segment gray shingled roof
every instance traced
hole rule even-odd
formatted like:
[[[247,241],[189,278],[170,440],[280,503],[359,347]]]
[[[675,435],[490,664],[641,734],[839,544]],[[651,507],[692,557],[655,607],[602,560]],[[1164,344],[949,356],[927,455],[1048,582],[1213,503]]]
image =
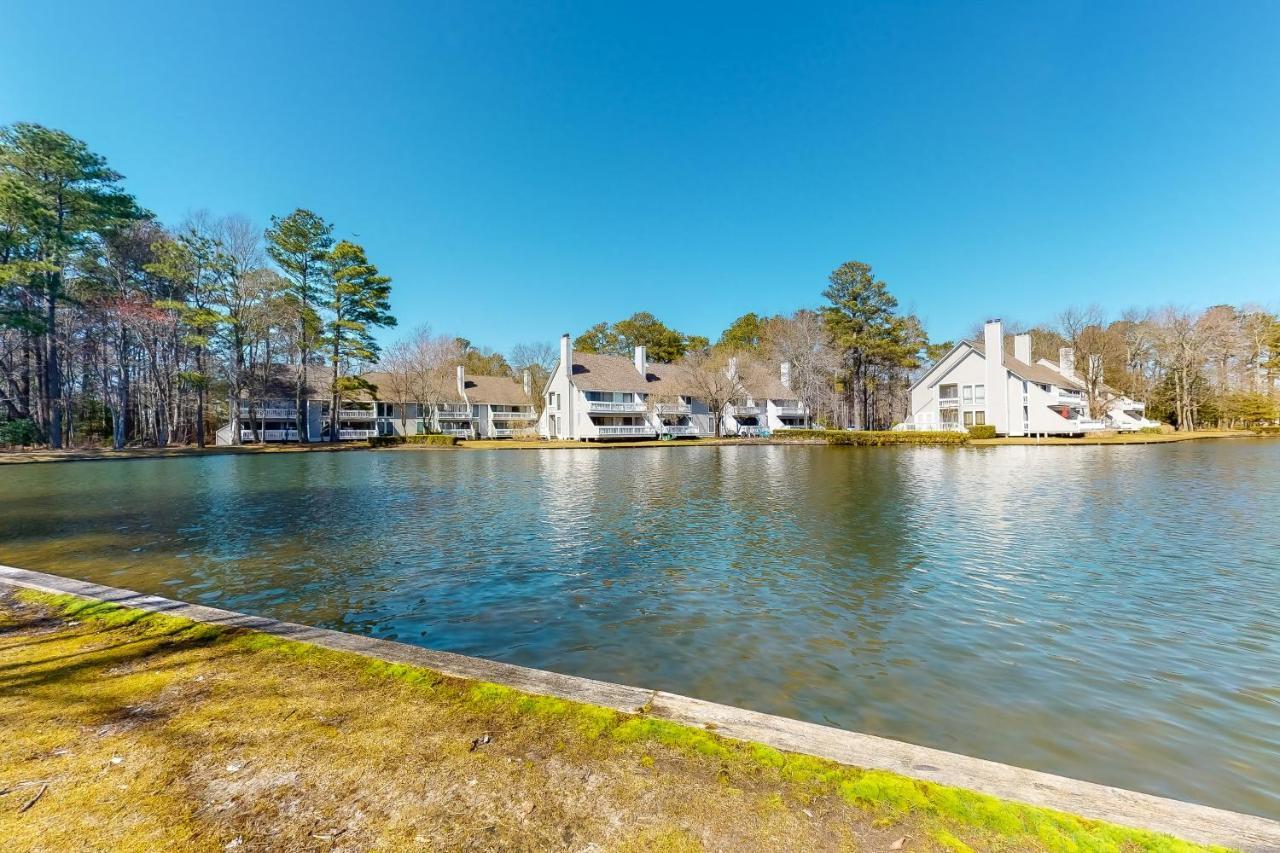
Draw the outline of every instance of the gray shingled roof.
[[[783,385],[780,376],[780,367],[776,365],[754,364],[749,363],[740,368],[739,383],[752,398],[757,400],[774,399],[797,400],[797,393]]]
[[[465,380],[465,390],[467,398],[473,404],[517,405],[526,406],[532,405],[532,400],[525,392],[521,382],[510,377],[468,375]]]
[[[574,352],[571,378],[576,387],[585,391],[606,391],[648,393],[650,389],[645,379],[636,369],[632,359],[624,356]]]
[[[697,385],[687,366],[680,364],[658,363],[648,363],[646,378],[650,393],[669,396],[698,396]]]
[[[1084,386],[1054,370],[1039,364],[1028,364],[1005,352],[1004,357],[1004,365],[1008,370],[1021,378],[1029,381],[1077,390],[1083,390]],[[967,341],[976,351],[986,357],[984,342]]]

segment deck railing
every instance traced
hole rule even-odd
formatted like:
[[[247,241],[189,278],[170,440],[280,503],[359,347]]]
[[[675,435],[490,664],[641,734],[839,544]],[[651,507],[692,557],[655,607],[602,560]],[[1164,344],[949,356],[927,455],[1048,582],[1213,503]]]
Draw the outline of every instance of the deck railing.
[[[257,431],[257,438],[255,438],[254,431],[249,429],[241,429],[241,442],[258,440],[265,441],[297,441],[299,435],[297,430],[261,430]]]
[[[369,429],[338,429],[338,436],[340,440],[346,440],[365,439],[374,437],[378,434],[377,430]]]
[[[377,413],[371,409],[345,409],[339,408],[338,413],[340,420],[351,420],[374,419]]]
[[[597,427],[599,436],[651,436],[655,435],[655,431],[652,427],[646,426],[624,425],[601,425]]]
[[[611,401],[587,400],[586,403],[589,411],[596,412],[643,412],[647,409],[645,403],[641,401],[623,401],[621,402]]]

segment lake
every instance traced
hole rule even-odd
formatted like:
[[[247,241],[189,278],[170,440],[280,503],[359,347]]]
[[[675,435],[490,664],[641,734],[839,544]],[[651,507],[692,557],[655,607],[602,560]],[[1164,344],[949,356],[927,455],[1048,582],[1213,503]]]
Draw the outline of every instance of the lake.
[[[201,603],[584,676],[666,690],[1176,798],[1280,819],[1280,440],[1241,440],[1112,447],[871,448],[740,446],[606,450],[349,452],[0,466],[0,562]]]

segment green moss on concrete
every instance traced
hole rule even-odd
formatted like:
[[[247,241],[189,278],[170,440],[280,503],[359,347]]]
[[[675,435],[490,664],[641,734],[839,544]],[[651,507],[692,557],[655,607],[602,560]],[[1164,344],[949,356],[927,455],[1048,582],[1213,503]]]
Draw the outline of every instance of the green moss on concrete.
[[[393,663],[246,630],[225,628],[71,596],[23,591],[17,597],[25,602],[50,608],[77,622],[93,623],[105,630],[126,632],[163,644],[175,641],[225,644],[227,650],[246,655],[279,655],[286,666],[317,669],[338,679],[354,676],[376,685],[395,683],[429,694],[421,700],[438,705],[469,732],[485,721],[533,730],[562,751],[570,739],[622,748],[638,746],[645,752],[628,760],[649,772],[656,764],[649,752],[662,748],[712,763],[719,783],[787,786],[796,796],[833,796],[870,813],[884,826],[921,821],[940,850],[967,851],[973,842],[1002,849],[1029,849],[1065,853],[1123,853],[1140,850],[1156,853],[1186,853],[1211,849],[1158,834],[1111,825],[1045,809],[1002,801],[987,795],[876,770],[862,770],[815,757],[783,752],[767,746],[723,738],[712,732],[641,714],[624,714],[611,709],[526,693],[501,685],[464,681],[419,667]],[[760,808],[767,813],[783,802],[779,793],[769,793]],[[261,713],[271,713],[273,706],[267,697]],[[690,839],[672,835],[676,848]]]

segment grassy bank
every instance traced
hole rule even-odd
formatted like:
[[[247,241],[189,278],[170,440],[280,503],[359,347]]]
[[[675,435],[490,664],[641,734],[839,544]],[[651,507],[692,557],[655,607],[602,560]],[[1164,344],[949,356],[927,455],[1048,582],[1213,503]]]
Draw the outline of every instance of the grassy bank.
[[[329,452],[368,449],[366,442],[341,442],[336,443],[240,445],[236,446],[208,446],[202,449],[194,446],[152,447],[138,447],[115,450],[108,448],[93,448],[0,450],[0,465],[31,463],[195,457],[226,455],[272,454],[304,452]]]
[[[769,749],[652,718],[537,696],[240,630],[225,629],[63,596],[25,592],[0,597],[0,833],[11,849],[213,850],[234,849],[585,849],[637,850],[766,849],[957,851],[1190,851],[1207,849],[1169,838],[997,800],[987,796]]]
[[[1248,431],[1224,430],[1203,430],[1194,432],[1146,433],[1122,433],[1100,436],[1087,436],[1078,438],[1056,437],[1043,438],[1009,437],[986,439],[971,439],[969,443],[974,446],[1031,445],[1108,445],[1159,444],[1194,440],[1254,437],[1255,433]]]

